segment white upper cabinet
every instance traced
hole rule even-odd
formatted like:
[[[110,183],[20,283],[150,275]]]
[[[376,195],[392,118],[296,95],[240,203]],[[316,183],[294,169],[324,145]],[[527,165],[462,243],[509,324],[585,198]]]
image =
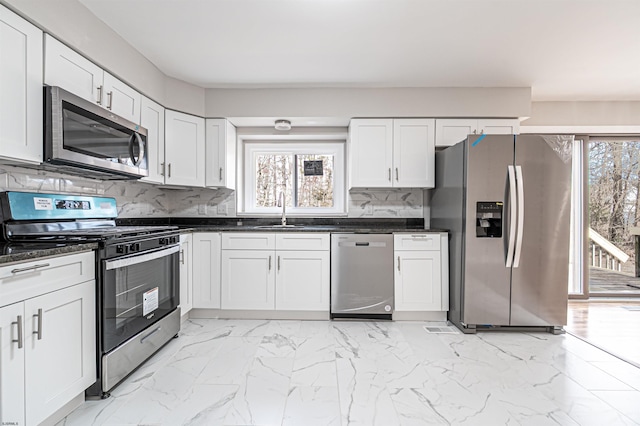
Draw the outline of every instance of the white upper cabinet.
[[[42,112],[43,108],[42,71],[42,31],[4,7],[0,6],[0,159],[20,162],[41,163],[43,153]]]
[[[236,129],[227,119],[206,119],[206,180],[205,185],[208,187],[222,187],[230,189],[235,189],[236,172]]]
[[[350,126],[350,187],[368,187],[377,188],[400,187],[409,188],[413,187],[426,188],[434,186],[434,127],[435,121],[431,119],[353,119]]]
[[[166,109],[165,114],[165,184],[204,187],[205,185],[205,119],[187,114]]]
[[[350,187],[378,187],[383,188],[392,186],[391,173],[393,158],[393,119],[355,119],[351,121],[349,132],[350,142],[349,150],[350,162]]]
[[[134,123],[140,123],[141,95],[132,88],[104,71],[98,66],[49,35],[45,35],[45,50],[44,83],[51,86],[58,86],[78,96],[95,103]]]
[[[394,138],[393,143],[394,148],[393,161],[394,165],[393,176],[393,186],[408,188],[429,188],[435,186],[435,166],[434,119],[395,119],[393,125]]]
[[[165,109],[160,105],[145,97],[142,97],[141,108],[141,126],[147,129],[147,146],[148,158],[149,176],[141,179],[143,181],[164,184],[165,174]]]
[[[104,88],[106,108],[116,114],[134,123],[140,123],[141,103],[142,95],[132,88],[106,72],[104,74]]]
[[[436,122],[436,141],[435,145],[438,147],[445,147],[454,145],[466,139],[469,134],[519,134],[520,125],[518,119],[438,119]]]

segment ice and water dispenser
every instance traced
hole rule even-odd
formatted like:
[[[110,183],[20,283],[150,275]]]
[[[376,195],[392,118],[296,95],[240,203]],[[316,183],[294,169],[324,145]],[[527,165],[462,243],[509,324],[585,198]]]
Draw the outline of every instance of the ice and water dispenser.
[[[502,232],[503,202],[477,202],[476,211],[476,237],[481,238],[502,238]]]

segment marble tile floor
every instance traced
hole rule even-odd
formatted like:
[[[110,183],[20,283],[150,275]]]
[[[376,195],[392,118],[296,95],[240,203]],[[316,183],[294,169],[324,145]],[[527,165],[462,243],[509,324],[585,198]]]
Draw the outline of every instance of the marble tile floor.
[[[438,323],[410,322],[268,321],[250,320],[198,320],[184,322],[179,338],[173,340],[112,392],[112,398],[100,401],[87,401],[57,425],[385,425],[640,425],[640,370],[568,334],[486,332],[475,335],[426,333],[424,326]]]

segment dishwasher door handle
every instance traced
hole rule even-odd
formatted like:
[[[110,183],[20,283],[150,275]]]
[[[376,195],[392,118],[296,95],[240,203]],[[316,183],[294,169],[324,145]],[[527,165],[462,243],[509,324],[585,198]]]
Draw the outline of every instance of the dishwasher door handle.
[[[362,241],[358,242],[354,241],[352,242],[339,242],[339,247],[387,247],[387,243],[383,242],[370,242]]]

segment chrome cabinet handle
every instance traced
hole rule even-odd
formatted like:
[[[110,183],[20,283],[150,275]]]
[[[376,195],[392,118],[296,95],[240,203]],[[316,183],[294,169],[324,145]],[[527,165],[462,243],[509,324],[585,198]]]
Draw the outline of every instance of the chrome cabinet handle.
[[[165,162],[162,162],[161,165],[162,170],[160,174],[161,176],[165,176]]]
[[[391,168],[389,168],[388,171],[388,179],[389,181],[393,180],[391,178]]]
[[[33,315],[33,317],[37,317],[38,318],[37,325],[37,330],[33,331],[32,333],[37,335],[37,339],[40,340],[42,339],[42,331],[43,315],[42,308],[40,308],[39,310],[38,308],[38,313]]]
[[[400,263],[400,256],[398,256],[398,266],[397,268],[400,273],[401,268]]]
[[[18,338],[16,339],[12,339],[12,342],[17,342],[18,344],[18,349],[24,348],[23,347],[23,331],[22,316],[18,314],[17,318],[17,322],[12,322],[12,324],[17,324],[17,328]]]
[[[23,268],[18,268],[10,270],[13,274],[35,270],[46,267],[50,266],[49,262],[44,264],[38,264],[31,266]]]
[[[223,179],[223,169],[224,168],[220,167],[219,172],[219,180],[222,181]]]
[[[280,256],[278,256],[277,259],[277,268],[279,272],[280,269]]]
[[[170,179],[171,175],[171,163],[168,163],[168,176]]]
[[[395,171],[396,181],[400,180],[399,179],[399,174],[398,169],[396,166]]]
[[[97,87],[98,97],[98,98],[96,102],[98,105],[102,105],[103,90],[103,86],[101,85]]]
[[[107,108],[108,110],[112,110],[112,106],[113,92],[111,91],[107,93]]]
[[[268,268],[269,272],[271,270],[272,262],[272,257],[270,254],[268,261]]]
[[[184,265],[184,250],[180,250],[180,263]]]

